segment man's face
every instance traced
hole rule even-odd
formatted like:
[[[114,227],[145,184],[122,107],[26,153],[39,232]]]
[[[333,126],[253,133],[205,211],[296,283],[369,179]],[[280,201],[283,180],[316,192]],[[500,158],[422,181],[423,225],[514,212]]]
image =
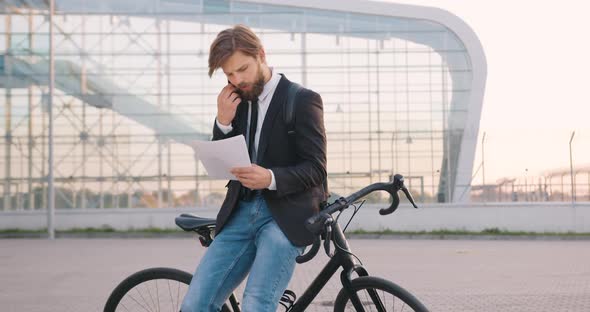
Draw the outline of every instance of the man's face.
[[[264,78],[261,66],[262,62],[260,56],[256,58],[246,55],[240,51],[236,51],[227,59],[221,67],[230,83],[235,87],[237,92],[243,100],[254,100],[261,94],[264,86]]]

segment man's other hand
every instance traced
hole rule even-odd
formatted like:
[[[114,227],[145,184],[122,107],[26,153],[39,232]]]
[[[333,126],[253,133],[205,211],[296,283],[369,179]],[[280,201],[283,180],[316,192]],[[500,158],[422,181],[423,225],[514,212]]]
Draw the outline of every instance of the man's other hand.
[[[250,189],[256,190],[268,188],[271,183],[271,174],[269,170],[265,168],[259,166],[253,163],[251,167],[240,167],[232,168],[231,173],[240,181],[242,185]]]

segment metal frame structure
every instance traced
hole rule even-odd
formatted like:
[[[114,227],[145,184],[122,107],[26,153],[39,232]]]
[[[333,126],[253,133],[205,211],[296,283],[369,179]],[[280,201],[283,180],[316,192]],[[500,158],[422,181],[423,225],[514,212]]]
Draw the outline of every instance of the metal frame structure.
[[[215,92],[224,78],[219,75],[210,80],[205,75],[208,46],[218,31],[236,23],[247,24],[260,34],[272,63],[289,77],[319,92],[324,99],[328,139],[330,188],[337,193],[345,193],[362,185],[386,179],[397,170],[412,178],[408,186],[418,188],[423,201],[468,201],[486,74],[485,56],[477,37],[460,19],[443,10],[412,6],[352,0],[332,1],[259,0],[227,1],[200,0],[190,1],[159,0],[82,2],[71,0],[55,0],[55,95],[53,99],[56,156],[54,165],[58,207],[93,208],[149,206],[153,207],[198,205],[218,200],[225,183],[208,179],[187,145],[193,139],[208,139],[215,110]],[[49,76],[46,43],[49,20],[47,2],[39,0],[9,0],[0,5],[4,28],[0,33],[4,46],[0,46],[0,91],[5,99],[3,137],[0,142],[4,170],[0,176],[4,189],[3,210],[45,208],[48,146],[46,129]]]

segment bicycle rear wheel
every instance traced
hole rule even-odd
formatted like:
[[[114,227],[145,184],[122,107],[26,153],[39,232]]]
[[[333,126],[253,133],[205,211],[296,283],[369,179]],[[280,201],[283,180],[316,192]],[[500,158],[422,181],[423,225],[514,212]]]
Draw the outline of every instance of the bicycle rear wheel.
[[[346,290],[342,288],[337,297],[334,306],[334,312],[355,311],[402,311],[407,312],[411,311],[418,312],[428,312],[427,308],[411,294],[407,291],[394,283],[381,278],[368,276],[370,277],[361,277],[357,278],[352,281],[352,289],[358,297],[359,303],[363,308],[356,309],[351,300]]]
[[[176,312],[180,311],[180,307],[192,278],[192,275],[186,272],[170,268],[150,268],[133,274],[121,282],[113,291],[109,297],[104,308],[104,312],[133,311],[145,311]],[[222,311],[229,311],[227,305],[223,305]]]

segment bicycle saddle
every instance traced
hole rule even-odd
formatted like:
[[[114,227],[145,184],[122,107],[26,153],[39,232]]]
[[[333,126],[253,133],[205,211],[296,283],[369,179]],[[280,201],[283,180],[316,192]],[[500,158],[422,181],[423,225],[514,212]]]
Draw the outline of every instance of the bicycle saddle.
[[[206,227],[215,226],[216,222],[215,219],[199,217],[191,214],[182,214],[175,218],[175,223],[181,228],[186,231],[193,231],[197,229],[202,227]]]

